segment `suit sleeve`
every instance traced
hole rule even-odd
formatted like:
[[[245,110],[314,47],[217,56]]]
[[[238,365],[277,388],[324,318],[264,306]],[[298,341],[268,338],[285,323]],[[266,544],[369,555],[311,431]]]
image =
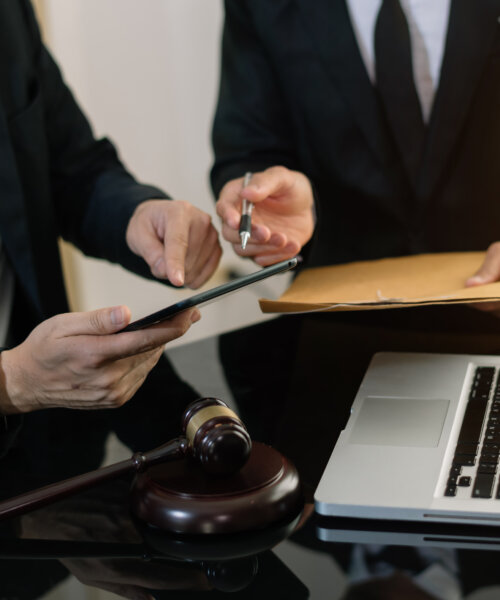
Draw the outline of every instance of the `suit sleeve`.
[[[255,25],[250,2],[242,0],[225,0],[225,21],[223,33],[219,97],[213,124],[212,137],[215,159],[211,174],[212,187],[216,197],[227,180],[242,176],[246,171],[259,171],[274,165],[282,165],[292,169],[299,168],[294,146],[293,129],[286,101],[280,88],[277,67],[270,59],[265,44]]]
[[[33,46],[33,56],[40,93],[43,100],[45,127],[48,149],[51,188],[60,235],[77,246],[86,254],[121,263],[125,267],[142,275],[150,275],[147,265],[129,250],[125,240],[125,234],[129,219],[139,203],[152,198],[169,198],[164,192],[155,187],[138,183],[122,164],[112,143],[107,139],[95,139],[90,124],[63,80],[59,69],[41,40],[37,24],[30,3],[26,2],[26,13]]]
[[[18,433],[21,428],[23,419],[22,415],[0,415],[0,460],[7,454],[13,443]]]

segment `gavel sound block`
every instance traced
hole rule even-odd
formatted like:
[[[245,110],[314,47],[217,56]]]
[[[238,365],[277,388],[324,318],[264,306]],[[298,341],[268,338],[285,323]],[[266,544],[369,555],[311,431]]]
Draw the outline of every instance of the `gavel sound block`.
[[[286,521],[300,513],[303,503],[298,475],[292,464],[277,451],[263,444],[251,442],[248,432],[235,413],[220,400],[213,398],[205,398],[190,405],[184,413],[182,426],[185,435],[149,452],[136,454],[129,459],[16,497],[0,503],[0,519],[21,514],[131,471],[137,472],[130,494],[132,510],[139,520],[151,526],[176,534],[227,534],[262,529],[281,521]]]
[[[131,509],[138,518],[163,530],[179,534],[224,534],[249,531],[268,527],[274,523],[287,520],[301,511],[303,504],[297,472],[288,460],[269,446],[254,441],[248,461],[239,471],[229,477],[215,477],[205,471],[197,464],[187,459],[154,466],[138,476],[131,492]]]

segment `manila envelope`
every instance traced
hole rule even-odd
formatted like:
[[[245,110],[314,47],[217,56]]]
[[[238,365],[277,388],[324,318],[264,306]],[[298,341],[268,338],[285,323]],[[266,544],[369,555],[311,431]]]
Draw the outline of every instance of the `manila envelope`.
[[[261,310],[265,313],[289,313],[385,309],[427,305],[468,303],[473,302],[500,301],[500,282],[465,288],[465,282],[480,268],[485,256],[485,252],[447,253],[427,254],[360,262],[307,269],[299,273],[288,288],[278,300],[259,299]]]

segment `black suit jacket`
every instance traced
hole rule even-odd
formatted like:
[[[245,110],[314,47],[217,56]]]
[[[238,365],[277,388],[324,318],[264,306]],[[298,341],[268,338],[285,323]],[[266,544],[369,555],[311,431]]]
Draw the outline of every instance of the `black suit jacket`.
[[[64,82],[58,68],[42,43],[29,0],[0,0],[0,235],[23,295],[32,311],[31,327],[40,320],[67,310],[67,305],[57,244],[58,237],[62,237],[78,246],[84,253],[113,261],[146,275],[148,268],[126,247],[125,232],[128,221],[138,203],[152,197],[167,197],[157,188],[139,185],[121,164],[111,143],[107,140],[96,140],[87,121]]]
[[[128,249],[124,238],[130,216],[139,203],[150,198],[167,198],[164,193],[153,187],[139,184],[123,167],[112,144],[106,139],[96,141],[87,120],[64,82],[58,68],[42,43],[29,0],[0,0],[0,237],[16,278],[16,291],[11,327],[12,341],[17,344],[39,321],[68,310],[57,243],[60,236],[78,246],[86,254],[117,262],[141,275],[150,276],[147,264]],[[104,439],[111,428],[129,445],[144,450],[178,434],[181,408],[196,397],[194,392],[180,380],[163,358],[133,401],[114,411],[69,411],[62,409],[50,409],[25,415],[23,427],[15,440],[16,447],[11,450],[13,481],[21,484],[20,472],[30,470],[39,474],[48,465],[53,468],[52,479],[95,467],[102,457]],[[0,457],[13,442],[19,421],[19,417],[10,417],[7,432],[0,418]],[[8,468],[8,459],[0,461],[2,469]],[[2,470],[0,480],[5,484],[6,476]],[[31,450],[28,456],[22,448]],[[164,401],[168,392],[169,402]]]
[[[497,167],[500,155],[500,0],[452,0],[441,77],[428,127],[425,154],[418,174],[409,171],[407,140],[400,138],[398,124],[406,117],[403,106],[384,106],[368,78],[344,0],[226,0],[220,94],[213,130],[215,160],[211,179],[216,195],[227,180],[278,164],[302,171],[313,181],[319,215],[314,236],[306,251],[306,265],[320,265],[426,252],[481,250],[500,238],[500,180]],[[340,430],[345,427],[353,399],[372,355],[379,351],[500,353],[500,321],[494,316],[462,305],[386,311],[348,312],[287,316],[248,330],[221,335],[220,351],[227,379],[251,434],[274,445],[295,462],[304,483],[314,490]],[[304,454],[304,436],[311,435],[314,456]],[[314,402],[314,411],[304,411],[304,401]],[[255,383],[254,373],[266,373]]]
[[[498,173],[500,130],[500,0],[453,0],[440,80],[427,132],[426,148],[419,172],[409,172],[409,143],[400,137],[400,122],[407,117],[403,106],[384,106],[367,76],[344,0],[226,0],[220,96],[212,132],[216,158],[211,180],[216,195],[226,181],[245,172],[279,164],[303,171],[314,183],[319,212],[318,224],[308,260],[314,265],[427,252],[481,250],[500,238],[500,180]]]

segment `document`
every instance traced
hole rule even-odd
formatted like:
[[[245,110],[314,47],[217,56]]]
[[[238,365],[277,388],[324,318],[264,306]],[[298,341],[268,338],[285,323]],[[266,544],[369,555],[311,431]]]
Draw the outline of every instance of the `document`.
[[[290,313],[386,309],[428,305],[500,301],[500,282],[465,288],[465,281],[479,269],[484,260],[485,252],[447,253],[427,254],[360,262],[307,269],[300,273],[278,300],[259,299],[261,310],[265,313]]]

